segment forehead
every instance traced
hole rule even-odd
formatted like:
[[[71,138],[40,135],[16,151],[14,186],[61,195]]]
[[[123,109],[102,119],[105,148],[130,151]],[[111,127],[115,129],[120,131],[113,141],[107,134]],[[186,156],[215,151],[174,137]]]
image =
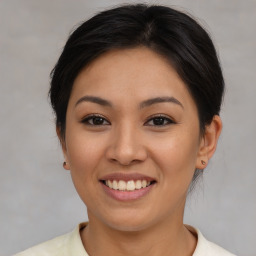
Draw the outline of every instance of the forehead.
[[[104,96],[111,100],[133,97],[133,100],[144,100],[151,97],[162,96],[175,96],[183,100],[184,103],[193,104],[193,101],[188,91],[186,86],[170,63],[160,55],[145,47],[137,47],[139,48],[116,50],[110,51],[100,56],[84,69],[80,73],[75,80],[70,100],[77,99],[85,94],[99,96]]]

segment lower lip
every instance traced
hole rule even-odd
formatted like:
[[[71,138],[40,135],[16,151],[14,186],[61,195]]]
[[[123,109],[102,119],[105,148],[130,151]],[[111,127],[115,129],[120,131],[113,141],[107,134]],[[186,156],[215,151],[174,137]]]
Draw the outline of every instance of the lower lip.
[[[153,188],[154,184],[150,185],[147,187],[132,191],[124,191],[116,190],[112,189],[105,185],[106,184],[101,183],[105,192],[111,197],[116,200],[121,201],[128,201],[135,200],[139,199],[143,197],[150,192],[151,189]]]

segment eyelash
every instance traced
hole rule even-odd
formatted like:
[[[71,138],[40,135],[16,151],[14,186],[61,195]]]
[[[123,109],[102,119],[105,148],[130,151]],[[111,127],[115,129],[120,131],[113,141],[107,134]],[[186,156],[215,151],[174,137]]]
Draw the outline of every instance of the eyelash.
[[[166,116],[162,114],[160,114],[152,116],[146,121],[147,126],[154,126],[163,127],[168,125],[175,124],[175,121],[169,117]],[[158,125],[154,124],[150,125],[147,124],[148,123],[151,121],[156,121],[158,119],[159,122],[160,118],[163,122],[164,120],[164,124],[160,124]]]
[[[159,114],[154,116],[153,116],[148,119],[145,123],[146,126],[154,126],[163,127],[168,125],[175,124],[176,122],[170,118],[165,116],[166,115]],[[82,119],[81,123],[83,123],[87,125],[96,126],[110,125],[111,124],[104,116],[97,114],[92,114],[88,116],[87,116],[83,119]],[[154,124],[147,124],[151,121],[156,121],[157,119],[162,121],[165,123],[163,124],[158,124],[160,125]],[[101,119],[97,121],[100,121],[104,123],[98,124],[90,123],[90,121],[97,120],[97,118]],[[105,121],[108,124],[104,124]]]
[[[87,125],[95,126],[110,125],[110,123],[104,116],[97,114],[92,114],[88,116],[87,115],[84,119],[83,118],[81,122]],[[103,120],[104,123],[106,120],[107,124],[94,124],[89,122],[97,119],[95,118],[99,118]]]

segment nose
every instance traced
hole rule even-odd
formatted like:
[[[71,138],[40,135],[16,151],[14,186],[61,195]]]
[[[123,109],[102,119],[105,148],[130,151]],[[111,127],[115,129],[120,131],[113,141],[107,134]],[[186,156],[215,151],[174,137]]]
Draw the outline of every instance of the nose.
[[[147,156],[147,151],[142,138],[141,134],[139,134],[138,130],[130,125],[123,125],[123,126],[114,130],[110,140],[111,141],[106,153],[107,158],[111,161],[117,162],[121,165],[127,166],[132,164],[136,162],[142,162],[146,160]]]

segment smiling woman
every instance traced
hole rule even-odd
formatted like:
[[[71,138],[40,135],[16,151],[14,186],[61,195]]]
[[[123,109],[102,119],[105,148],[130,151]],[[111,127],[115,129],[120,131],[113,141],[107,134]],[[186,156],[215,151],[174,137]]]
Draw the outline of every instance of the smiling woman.
[[[50,95],[53,108],[56,114],[57,133],[61,142],[65,160],[63,165],[65,169],[70,170],[73,182],[79,195],[87,207],[89,222],[80,224],[73,232],[44,243],[17,255],[33,255],[92,256],[105,255],[173,255],[178,256],[233,255],[218,246],[206,240],[198,229],[183,224],[184,207],[189,188],[214,153],[222,126],[219,114],[224,85],[222,74],[213,44],[207,33],[188,15],[164,6],[127,5],[100,13],[78,27],[70,37],[52,73]]]

